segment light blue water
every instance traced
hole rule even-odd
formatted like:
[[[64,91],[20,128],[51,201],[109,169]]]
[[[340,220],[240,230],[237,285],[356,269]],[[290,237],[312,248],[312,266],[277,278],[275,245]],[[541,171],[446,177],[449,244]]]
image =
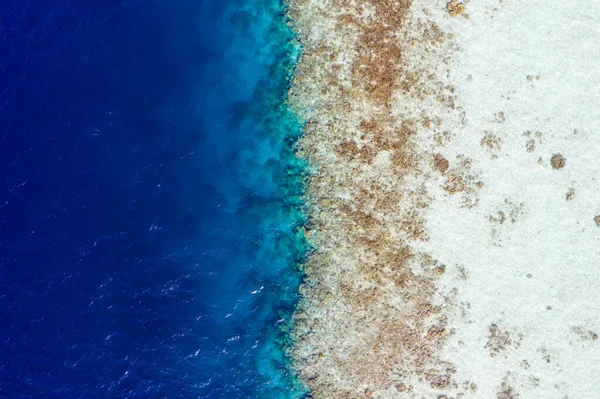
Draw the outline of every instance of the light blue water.
[[[290,386],[284,358],[278,344],[280,338],[278,325],[284,325],[295,302],[299,276],[293,266],[299,262],[306,249],[299,226],[304,222],[301,212],[301,183],[303,166],[294,156],[291,146],[300,133],[300,125],[283,103],[298,49],[288,28],[284,25],[281,4],[271,1],[251,1],[226,11],[224,19],[231,22],[220,26],[218,48],[226,49],[218,60],[208,63],[203,74],[203,92],[197,93],[199,110],[208,110],[205,124],[213,126],[207,133],[207,147],[212,150],[202,164],[214,165],[215,170],[204,173],[214,178],[213,185],[221,190],[224,222],[234,233],[236,252],[224,250],[216,258],[226,257],[213,302],[224,304],[231,321],[223,326],[239,326],[238,316],[250,315],[251,320],[229,338],[230,342],[239,342],[238,349],[229,352],[230,359],[237,359],[239,351],[250,351],[260,373],[269,376],[264,382],[268,386],[277,387]],[[210,78],[222,73],[225,80],[216,82]],[[263,345],[258,339],[248,348],[252,338],[261,336],[265,340]],[[266,331],[262,322],[256,323],[257,317],[271,325]]]
[[[305,393],[290,373],[282,349],[285,327],[296,300],[300,276],[297,267],[307,248],[298,227],[304,222],[301,199],[304,166],[293,155],[293,145],[302,127],[284,105],[289,79],[299,50],[285,24],[283,4],[279,0],[215,1],[108,0],[85,2],[74,0],[0,0],[0,231],[0,398],[299,398]]]

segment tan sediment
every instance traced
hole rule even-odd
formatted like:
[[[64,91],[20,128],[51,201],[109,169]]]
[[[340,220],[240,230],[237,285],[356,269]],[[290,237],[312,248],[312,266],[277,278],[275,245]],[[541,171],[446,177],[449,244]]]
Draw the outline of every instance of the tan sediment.
[[[443,118],[461,119],[454,105],[454,89],[444,82],[453,42],[429,17],[433,14],[448,16],[444,2],[433,10],[427,10],[419,1],[355,0],[289,0],[288,16],[304,48],[289,95],[291,106],[306,119],[306,127],[297,149],[299,156],[310,161],[312,168],[307,184],[307,202],[310,208],[306,236],[315,249],[304,265],[306,277],[300,291],[302,296],[295,315],[294,346],[289,349],[299,374],[315,398],[416,397],[423,395],[441,395],[458,387],[453,379],[454,365],[440,359],[437,353],[450,332],[446,329],[449,300],[438,292],[436,282],[445,272],[445,265],[418,250],[414,244],[428,240],[424,224],[429,201],[427,185],[437,181],[450,194],[464,195],[464,206],[470,206],[475,200],[472,195],[480,183],[470,171],[468,158],[446,159],[439,149],[450,139],[441,122]]]

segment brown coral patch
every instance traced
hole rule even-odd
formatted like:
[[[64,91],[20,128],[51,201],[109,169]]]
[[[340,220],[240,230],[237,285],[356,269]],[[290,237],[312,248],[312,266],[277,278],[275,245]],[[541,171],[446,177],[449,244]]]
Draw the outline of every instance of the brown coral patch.
[[[359,147],[354,141],[348,140],[344,140],[337,146],[336,151],[337,154],[349,160],[362,160],[368,163],[371,163],[375,155],[374,151],[369,147],[365,145]]]
[[[554,169],[560,169],[565,167],[566,163],[566,158],[564,158],[559,152],[558,154],[554,154],[551,158],[551,164]]]
[[[449,161],[441,155],[439,154],[435,154],[434,157],[434,165],[441,173],[445,173],[449,168]]]
[[[461,2],[456,1],[458,0],[452,0],[447,3],[446,8],[448,12],[452,17],[456,17],[464,13],[465,11],[465,5]]]

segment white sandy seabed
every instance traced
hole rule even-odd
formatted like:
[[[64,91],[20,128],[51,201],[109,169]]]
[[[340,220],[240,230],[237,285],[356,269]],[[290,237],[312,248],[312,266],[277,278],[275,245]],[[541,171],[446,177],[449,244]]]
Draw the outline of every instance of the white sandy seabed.
[[[454,138],[442,153],[448,160],[462,154],[470,157],[472,171],[484,184],[477,194],[478,205],[465,208],[458,198],[433,187],[429,191],[433,198],[427,219],[428,240],[422,249],[446,264],[446,271],[439,288],[452,293],[456,310],[449,321],[450,333],[443,357],[456,367],[456,381],[476,381],[469,398],[525,398],[592,399],[600,396],[600,222],[600,173],[600,0],[472,0],[465,4],[468,17],[459,16],[451,21],[456,42],[459,47],[452,67],[457,103],[464,111],[464,121],[453,127]],[[553,168],[550,158],[559,153],[566,161],[560,168]]]

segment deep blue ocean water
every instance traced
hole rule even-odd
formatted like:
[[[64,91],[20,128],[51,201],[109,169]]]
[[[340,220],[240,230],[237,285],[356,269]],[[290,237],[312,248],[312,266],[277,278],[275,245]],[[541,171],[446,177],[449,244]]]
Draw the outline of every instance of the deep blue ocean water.
[[[301,277],[297,267],[306,250],[299,227],[303,222],[300,199],[304,166],[294,158],[292,147],[301,125],[286,109],[284,99],[298,50],[285,24],[282,0],[0,0],[0,398],[277,398],[302,396],[302,390],[289,371],[281,348]]]

